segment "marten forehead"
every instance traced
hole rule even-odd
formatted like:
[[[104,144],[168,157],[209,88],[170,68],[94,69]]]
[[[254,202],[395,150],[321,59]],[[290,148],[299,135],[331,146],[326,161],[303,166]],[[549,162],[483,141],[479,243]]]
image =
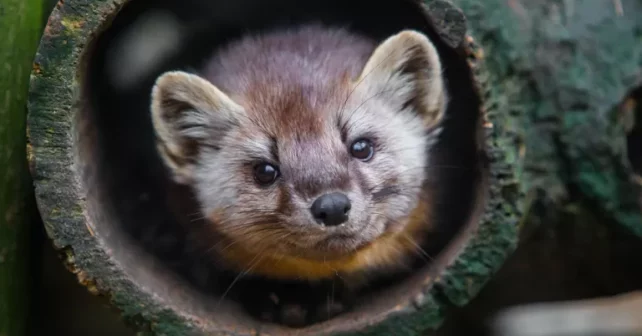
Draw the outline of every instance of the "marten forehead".
[[[340,110],[345,100],[346,95],[330,91],[328,95],[320,94],[315,90],[298,87],[266,88],[257,92],[253,95],[243,97],[239,100],[246,111],[246,116],[240,126],[243,139],[252,139],[246,142],[246,149],[251,151],[253,155],[269,155],[271,159],[294,168],[299,165],[311,166],[312,161],[329,161],[342,160],[345,149],[342,141],[339,123]]]
[[[321,84],[306,84],[286,86],[273,81],[269,83],[256,82],[241,96],[236,98],[246,110],[248,122],[269,136],[282,142],[287,142],[295,140],[304,141],[308,139],[319,139],[331,131],[338,122],[339,115],[348,93],[349,85],[349,78],[344,80],[328,82]]]

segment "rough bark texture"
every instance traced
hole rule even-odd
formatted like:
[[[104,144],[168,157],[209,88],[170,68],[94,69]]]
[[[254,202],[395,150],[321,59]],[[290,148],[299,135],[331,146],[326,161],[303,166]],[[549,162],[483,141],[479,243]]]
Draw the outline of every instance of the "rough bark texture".
[[[0,192],[0,336],[20,336],[25,335],[29,297],[29,236],[33,211],[32,195],[26,160],[25,117],[29,75],[31,71],[31,65],[37,46],[37,41],[40,35],[42,4],[40,0],[0,0]]]
[[[78,77],[76,71],[81,53],[101,24],[112,16],[122,4],[124,0],[89,1],[83,0],[68,0],[59,5],[52,15],[36,59],[36,70],[33,74],[30,103],[29,132],[33,153],[31,163],[40,208],[48,233],[56,245],[67,252],[67,262],[80,279],[92,292],[109,295],[115,306],[121,309],[124,317],[159,335],[188,335],[205,331],[239,335],[251,334],[256,331],[243,328],[232,331],[229,326],[214,326],[185,312],[178,311],[133,281],[95,236],[85,217],[84,191],[80,190],[73,167],[73,109]],[[520,150],[523,134],[517,121],[518,111],[511,110],[490,85],[497,85],[504,74],[488,73],[499,70],[478,64],[483,53],[460,35],[464,30],[461,12],[443,2],[434,0],[426,3],[449,43],[454,46],[465,40],[463,48],[469,51],[471,64],[477,73],[481,90],[486,93],[484,135],[481,140],[486,148],[490,170],[489,200],[483,209],[478,230],[466,239],[456,260],[448,265],[422,293],[417,293],[415,299],[391,314],[382,322],[366,328],[342,333],[340,335],[418,335],[427,329],[435,328],[441,323],[448,308],[466,304],[492,276],[515,247],[523,203],[524,191],[521,175],[523,154]],[[453,24],[453,18],[460,20]]]
[[[639,200],[640,188],[631,181],[632,170],[627,160],[625,131],[617,107],[631,91],[641,84],[642,48],[639,16],[642,11],[642,4],[638,1],[608,1],[592,0],[570,1],[511,1],[495,0],[483,1],[455,0],[468,18],[471,33],[484,48],[494,99],[503,102],[502,110],[517,117],[518,127],[524,130],[526,159],[525,174],[530,189],[540,190],[540,201],[557,203],[582,201],[586,206],[638,234],[642,234],[642,217]]]
[[[501,110],[515,117],[517,131],[524,133],[525,147],[524,179],[532,192],[532,206],[526,214],[518,248],[492,280],[470,304],[450,315],[439,335],[482,335],[489,318],[504,307],[533,302],[580,299],[612,295],[642,288],[642,274],[639,270],[642,223],[640,204],[641,185],[634,182],[632,169],[627,157],[625,122],[617,107],[631,91],[640,85],[642,64],[642,3],[638,1],[553,1],[455,0],[467,16],[471,35],[483,46],[492,90],[490,97],[501,105]],[[642,143],[631,142],[627,151],[642,152]]]
[[[521,302],[588,297],[618,292],[635,287],[640,274],[631,274],[635,266],[624,261],[632,255],[642,255],[636,235],[642,235],[642,221],[640,207],[640,185],[632,181],[632,169],[627,161],[625,134],[617,106],[641,82],[642,52],[642,3],[635,1],[578,0],[574,1],[453,0],[465,13],[475,46],[469,44],[470,56],[483,97],[487,122],[485,142],[489,151],[491,174],[490,198],[479,230],[460,255],[425,293],[417,296],[418,305],[406,307],[376,326],[345,335],[414,335],[438,326],[446,315],[451,314],[444,330],[461,330],[462,325],[481,328],[481,319],[500,307]],[[82,198],[75,189],[75,178],[69,168],[72,164],[71,115],[78,57],[90,36],[124,1],[68,1],[54,13],[39,53],[31,97],[31,141],[34,147],[33,167],[39,201],[48,231],[57,246],[68,250],[68,260],[81,279],[92,291],[109,294],[124,316],[159,335],[184,335],[202,331],[207,322],[193,319],[166,306],[127,277],[85,228]],[[449,45],[459,45],[463,28],[460,12],[441,1],[425,1]],[[524,227],[520,248],[471,305],[462,309],[477,293],[515,247],[519,227]],[[526,196],[525,216],[521,217],[521,199]]]

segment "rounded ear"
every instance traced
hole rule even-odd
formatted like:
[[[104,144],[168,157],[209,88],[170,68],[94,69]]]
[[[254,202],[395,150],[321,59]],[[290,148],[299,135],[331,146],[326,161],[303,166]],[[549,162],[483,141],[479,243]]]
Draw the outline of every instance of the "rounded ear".
[[[151,110],[154,129],[157,136],[157,143],[160,154],[166,164],[172,171],[177,181],[181,183],[188,183],[191,179],[199,152],[204,146],[218,151],[224,136],[234,127],[238,125],[239,118],[244,112],[243,108],[232,100],[208,81],[198,76],[178,71],[164,73],[158,78],[152,90],[151,103]]]
[[[367,62],[356,84],[366,82],[369,88],[374,88],[378,94],[384,94],[389,101],[396,102],[400,110],[411,108],[422,117],[427,127],[434,125],[442,119],[446,108],[447,97],[440,59],[436,49],[431,41],[422,33],[411,30],[405,30],[388,38],[377,47]]]

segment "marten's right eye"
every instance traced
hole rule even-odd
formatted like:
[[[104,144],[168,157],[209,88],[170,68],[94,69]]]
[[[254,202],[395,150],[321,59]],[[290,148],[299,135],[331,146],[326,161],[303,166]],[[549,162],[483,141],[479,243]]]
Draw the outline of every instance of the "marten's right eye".
[[[257,164],[254,168],[254,176],[256,181],[261,185],[268,185],[273,183],[279,176],[279,172],[278,168],[266,162]]]
[[[367,139],[359,139],[352,144],[350,150],[351,155],[356,158],[363,161],[369,161],[373,157],[374,153],[374,147],[371,141]]]

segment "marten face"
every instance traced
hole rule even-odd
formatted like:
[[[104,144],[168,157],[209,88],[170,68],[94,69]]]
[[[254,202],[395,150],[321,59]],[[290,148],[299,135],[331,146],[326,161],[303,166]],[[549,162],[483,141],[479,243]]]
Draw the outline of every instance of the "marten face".
[[[320,76],[323,80],[303,80],[305,71],[275,71],[266,66],[264,75],[236,79],[241,85],[225,93],[206,78],[180,72],[169,72],[160,77],[154,89],[152,109],[161,154],[179,182],[191,184],[196,192],[205,217],[225,242],[219,248],[234,245],[258,255],[267,254],[322,260],[337,258],[353,253],[384,235],[401,231],[413,209],[418,206],[429,160],[427,151],[437,123],[443,114],[445,99],[440,64],[435,49],[425,36],[415,32],[405,31],[386,40],[363,61],[357,72],[346,69],[342,76]]]

